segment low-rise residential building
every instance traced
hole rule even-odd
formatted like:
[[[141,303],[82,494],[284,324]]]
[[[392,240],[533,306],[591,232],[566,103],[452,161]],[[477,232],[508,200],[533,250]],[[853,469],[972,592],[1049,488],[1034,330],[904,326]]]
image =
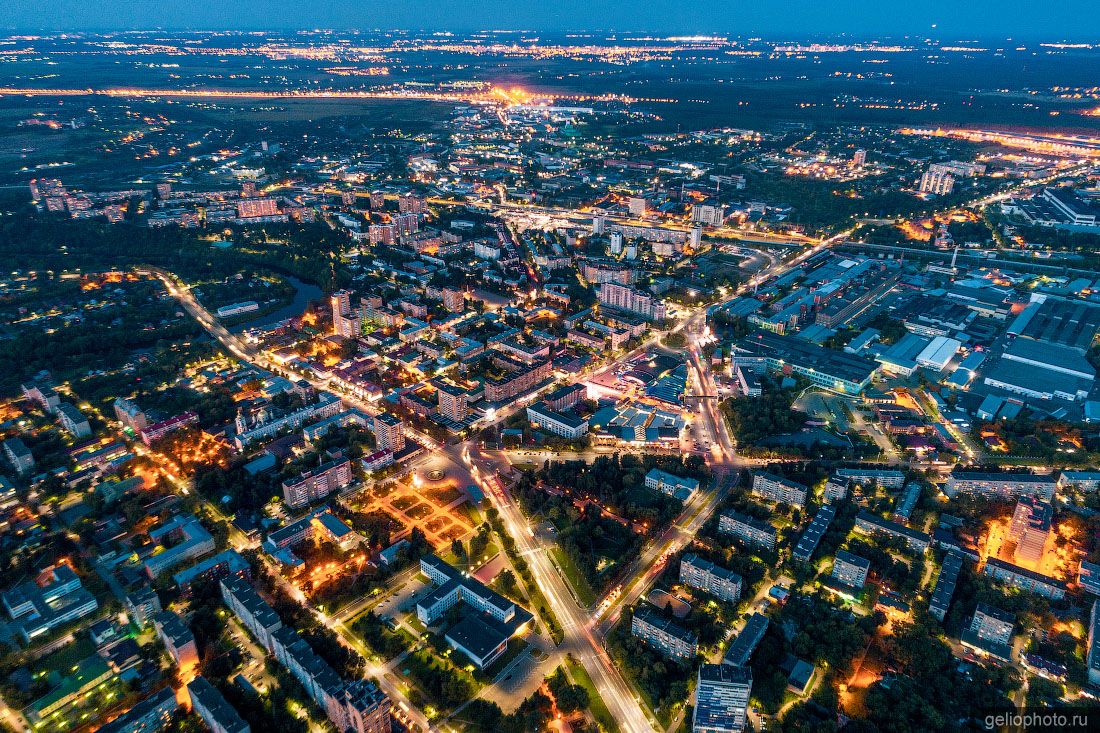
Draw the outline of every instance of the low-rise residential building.
[[[669,619],[663,617],[648,607],[640,607],[634,611],[631,626],[631,633],[649,646],[665,656],[682,660],[690,659],[697,653],[698,645],[697,636]]]

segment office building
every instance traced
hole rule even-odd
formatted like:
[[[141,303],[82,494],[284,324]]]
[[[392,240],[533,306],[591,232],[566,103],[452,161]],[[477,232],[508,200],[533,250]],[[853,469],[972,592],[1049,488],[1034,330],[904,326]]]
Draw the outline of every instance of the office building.
[[[213,552],[215,548],[214,538],[193,515],[179,513],[163,524],[149,531],[148,535],[159,551],[145,558],[144,565],[145,571],[150,578],[154,579],[167,570],[177,565]]]
[[[417,602],[416,606],[418,619],[427,626],[433,624],[450,608],[462,602],[503,622],[518,622],[522,625],[531,618],[530,613],[473,578],[467,576],[432,554],[422,557],[420,563],[421,570],[437,587]]]
[[[730,535],[739,539],[749,545],[761,546],[769,550],[774,550],[777,542],[777,533],[775,527],[767,522],[730,510],[720,515],[718,527],[719,532]]]
[[[838,550],[835,557],[831,577],[843,585],[858,591],[862,589],[866,581],[870,566],[869,561],[844,550]]]
[[[560,412],[551,408],[547,402],[541,401],[528,407],[526,411],[528,420],[532,428],[542,430],[566,439],[576,439],[588,432],[588,420],[570,412]]]
[[[737,601],[740,597],[743,581],[741,576],[693,554],[687,554],[681,559],[679,581],[690,587],[707,593],[721,600],[732,603]]]
[[[652,648],[665,656],[679,660],[688,660],[696,655],[698,647],[696,634],[683,628],[670,619],[666,619],[647,606],[642,606],[635,610],[632,618],[631,633]]]
[[[526,610],[492,590],[474,578],[466,576],[434,555],[421,557],[420,570],[437,585],[431,592],[416,602],[417,618],[427,626],[433,625],[451,608],[462,602],[472,610],[462,620],[446,631],[445,638],[452,647],[464,653],[477,665],[482,668],[489,666],[506,650],[509,639],[522,632],[533,616]]]
[[[480,613],[469,613],[447,630],[443,638],[454,649],[462,653],[472,661],[474,665],[483,670],[488,668],[506,652],[510,640],[513,634],[511,628],[488,614]]]
[[[660,492],[678,499],[685,502],[699,487],[699,480],[681,477],[653,467],[646,475],[644,481],[646,488]]]
[[[734,343],[732,359],[734,365],[758,369],[763,368],[782,375],[795,374],[805,377],[817,386],[846,394],[859,394],[868,386],[880,367],[876,362],[861,356],[832,350],[799,338],[768,332],[758,332]]]
[[[774,474],[766,472],[758,472],[753,475],[752,493],[774,503],[783,503],[801,508],[805,506],[809,488],[796,482],[790,481]]]
[[[749,667],[724,664],[702,664],[698,671],[692,726],[693,733],[738,733],[746,728],[747,711],[752,685],[752,675]]]
[[[56,629],[93,613],[98,607],[98,601],[82,584],[80,579],[69,565],[62,563],[43,571],[34,579],[19,584],[0,595],[0,600],[12,621],[11,628],[28,644]]]

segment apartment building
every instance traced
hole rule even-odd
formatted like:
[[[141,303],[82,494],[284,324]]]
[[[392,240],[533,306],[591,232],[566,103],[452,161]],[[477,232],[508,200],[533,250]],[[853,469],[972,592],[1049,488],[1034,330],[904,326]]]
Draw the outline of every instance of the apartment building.
[[[686,660],[694,657],[698,649],[697,636],[669,619],[664,618],[648,607],[643,606],[635,610],[632,618],[631,633],[649,646],[665,656],[681,660]]]
[[[763,547],[769,550],[774,550],[777,542],[777,532],[774,526],[768,522],[730,510],[720,515],[718,527],[719,532],[733,536],[748,544]]]
[[[284,481],[282,485],[284,500],[289,507],[298,508],[320,500],[350,484],[354,478],[351,463],[347,458],[340,458],[324,463],[315,468],[305,472],[293,479]]]
[[[931,541],[930,535],[910,528],[902,524],[879,516],[865,509],[861,509],[856,516],[855,528],[859,531],[869,535],[880,535],[904,540],[909,550],[918,553],[923,553],[930,547]]]
[[[158,637],[161,641],[177,666],[184,672],[194,668],[198,665],[199,659],[195,638],[191,630],[176,613],[170,610],[165,610],[156,614],[153,618],[153,623]]]
[[[1026,473],[988,472],[969,471],[956,467],[949,476],[943,488],[944,493],[951,498],[961,494],[1014,499],[1023,496],[1034,496],[1046,501],[1051,501],[1058,483],[1053,475]]]
[[[869,561],[844,550],[837,550],[831,575],[833,579],[846,586],[859,591],[865,585],[870,566]]]
[[[681,559],[679,581],[690,587],[707,593],[723,601],[734,602],[740,598],[743,582],[741,576],[693,554],[687,554]]]
[[[692,724],[692,733],[739,733],[746,728],[747,711],[752,685],[752,673],[748,667],[723,664],[705,664],[700,666],[698,673]]]
[[[222,694],[202,676],[198,676],[187,685],[187,691],[190,697],[192,709],[203,721],[212,733],[250,733],[250,726],[244,721],[233,707],[227,702]]]
[[[758,472],[753,475],[752,493],[774,503],[784,503],[801,508],[805,506],[808,493],[808,487],[798,483],[767,472]]]

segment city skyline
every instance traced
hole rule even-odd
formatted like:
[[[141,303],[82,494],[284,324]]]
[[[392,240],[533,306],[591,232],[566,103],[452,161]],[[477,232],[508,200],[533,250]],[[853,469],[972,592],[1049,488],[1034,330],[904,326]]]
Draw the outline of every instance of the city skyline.
[[[687,35],[760,35],[790,38],[844,34],[854,37],[893,37],[962,39],[1088,39],[1100,32],[1100,17],[1089,11],[1089,2],[1077,1],[1039,9],[1026,0],[982,1],[962,5],[939,1],[901,7],[864,0],[824,4],[807,0],[784,3],[732,3],[709,0],[693,3],[626,3],[615,0],[555,2],[484,0],[466,3],[458,13],[450,4],[434,6],[401,1],[367,7],[344,0],[307,8],[285,0],[216,4],[201,7],[177,0],[155,3],[144,0],[63,0],[48,7],[30,0],[12,0],[3,28],[26,30],[103,31],[132,30],[310,30],[315,29],[414,30],[444,32],[506,31],[548,33],[657,33]]]

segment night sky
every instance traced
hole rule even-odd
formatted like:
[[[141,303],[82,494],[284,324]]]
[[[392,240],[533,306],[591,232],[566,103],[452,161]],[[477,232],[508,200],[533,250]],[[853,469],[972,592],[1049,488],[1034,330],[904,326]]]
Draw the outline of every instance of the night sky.
[[[761,34],[773,38],[845,33],[861,36],[912,36],[957,39],[1004,37],[1100,41],[1100,17],[1096,0],[1064,0],[1042,3],[1031,0],[697,0],[690,2],[643,0],[467,0],[463,2],[420,0],[159,0],[6,0],[0,27],[23,30],[216,29],[382,28],[446,30],[519,29],[547,32],[581,30],[648,31],[669,34]]]

